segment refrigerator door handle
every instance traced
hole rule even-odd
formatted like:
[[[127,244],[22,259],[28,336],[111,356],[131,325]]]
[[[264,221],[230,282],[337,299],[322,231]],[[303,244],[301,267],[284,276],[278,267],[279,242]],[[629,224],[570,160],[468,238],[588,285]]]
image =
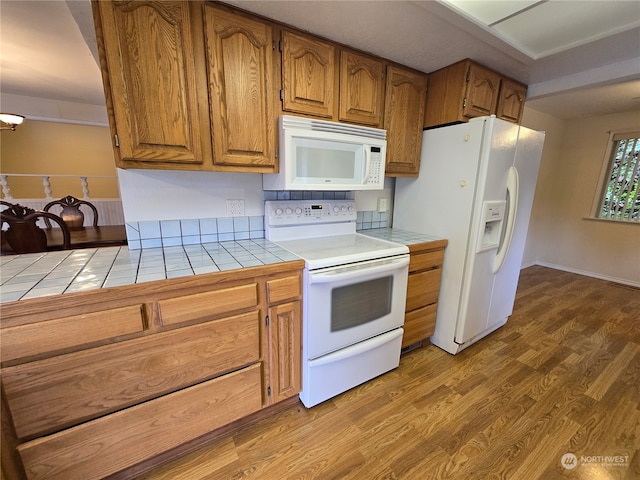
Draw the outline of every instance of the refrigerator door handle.
[[[518,170],[512,165],[508,171],[507,180],[507,222],[504,230],[505,234],[501,241],[494,261],[493,270],[494,274],[498,272],[502,267],[507,256],[514,232],[518,201],[519,181]]]

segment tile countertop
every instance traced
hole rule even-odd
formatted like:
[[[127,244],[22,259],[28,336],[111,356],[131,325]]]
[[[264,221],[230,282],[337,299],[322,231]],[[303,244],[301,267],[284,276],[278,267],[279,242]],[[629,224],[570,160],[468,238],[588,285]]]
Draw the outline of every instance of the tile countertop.
[[[443,238],[404,230],[388,228],[381,228],[377,229],[371,229],[358,231],[358,233],[401,244],[409,246],[411,245],[443,240],[441,239]]]
[[[108,247],[1,256],[0,261],[0,303],[5,302],[147,282],[283,262],[299,258],[276,244],[264,239],[254,239],[202,244],[131,250],[126,247]],[[430,236],[385,228],[358,231],[363,234],[407,245],[439,240]]]
[[[126,247],[108,247],[5,256],[0,257],[0,302],[4,302],[98,289],[187,276],[277,263],[299,259],[295,255],[273,243],[263,239],[254,239],[202,244],[131,250]]]

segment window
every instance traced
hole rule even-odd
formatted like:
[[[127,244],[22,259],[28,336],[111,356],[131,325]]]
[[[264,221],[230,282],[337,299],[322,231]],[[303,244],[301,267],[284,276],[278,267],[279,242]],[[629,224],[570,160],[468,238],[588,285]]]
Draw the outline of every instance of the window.
[[[640,223],[640,190],[639,186],[640,180],[640,164],[639,160],[640,144],[640,132],[627,132],[625,133],[614,133],[611,137],[611,146],[607,168],[603,177],[603,186],[599,201],[599,205],[595,216],[604,219]]]

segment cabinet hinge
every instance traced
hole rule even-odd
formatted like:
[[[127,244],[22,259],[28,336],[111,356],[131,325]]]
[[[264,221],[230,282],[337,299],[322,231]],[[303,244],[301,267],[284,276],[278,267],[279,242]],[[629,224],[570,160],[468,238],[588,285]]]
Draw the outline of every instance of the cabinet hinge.
[[[265,319],[265,322],[266,326],[269,326],[270,322],[269,316],[267,315]]]
[[[282,101],[284,98],[284,93],[283,89],[280,89],[280,100]]]
[[[276,45],[275,40],[273,40],[272,43],[272,50],[275,51]]]
[[[470,71],[471,70],[468,70],[466,76],[466,83],[469,83],[471,74]]]
[[[267,394],[270,398],[271,394],[271,388],[269,385],[267,388]]]
[[[119,138],[117,133],[115,134],[114,135],[115,146],[117,147],[121,146],[119,144]]]
[[[463,100],[462,108],[466,108],[467,103],[467,99],[466,96]]]
[[[275,147],[275,158],[276,160],[280,157],[278,157],[279,154],[278,147]]]

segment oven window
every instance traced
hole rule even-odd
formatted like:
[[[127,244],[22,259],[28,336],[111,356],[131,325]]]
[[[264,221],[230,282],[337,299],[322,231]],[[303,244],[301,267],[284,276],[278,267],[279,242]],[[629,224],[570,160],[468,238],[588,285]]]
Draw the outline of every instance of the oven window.
[[[331,331],[338,331],[364,324],[378,319],[390,313],[392,297],[393,276],[381,278],[332,289],[331,312]]]

